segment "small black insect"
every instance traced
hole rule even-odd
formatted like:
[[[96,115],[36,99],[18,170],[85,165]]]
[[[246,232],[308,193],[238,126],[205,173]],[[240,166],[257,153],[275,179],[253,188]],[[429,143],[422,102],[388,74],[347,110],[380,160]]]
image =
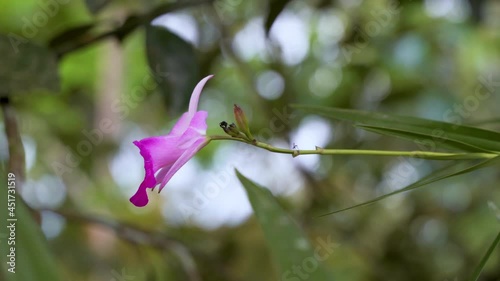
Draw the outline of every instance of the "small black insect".
[[[241,132],[239,130],[235,124],[233,123],[229,124],[225,121],[221,121],[219,125],[224,131],[224,132],[233,137],[240,137]]]
[[[221,123],[219,124],[222,129],[224,129],[225,132],[228,126],[228,123],[225,121],[221,121],[223,122],[219,122]]]

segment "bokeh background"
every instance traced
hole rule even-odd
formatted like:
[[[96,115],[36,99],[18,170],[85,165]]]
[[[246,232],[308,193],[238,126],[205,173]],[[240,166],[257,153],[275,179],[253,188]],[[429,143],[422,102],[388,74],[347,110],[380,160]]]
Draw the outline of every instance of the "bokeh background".
[[[455,0],[399,1],[326,0],[308,1],[257,0],[171,1],[79,0],[1,1],[0,17],[2,90],[16,110],[26,157],[26,179],[18,195],[30,208],[42,232],[34,228],[32,235],[44,237],[50,254],[39,262],[53,265],[63,280],[129,281],[152,280],[304,280],[308,278],[284,279],[274,264],[244,189],[234,174],[234,167],[253,181],[269,188],[314,244],[320,238],[333,240],[337,246],[323,263],[337,280],[465,280],[472,272],[498,231],[500,200],[498,168],[485,169],[440,182],[363,207],[320,218],[316,216],[361,202],[408,185],[440,166],[444,162],[410,160],[402,157],[330,156],[301,156],[279,155],[235,142],[212,142],[178,172],[160,194],[151,193],[149,206],[137,209],[128,200],[143,179],[143,159],[132,142],[148,136],[166,134],[187,106],[192,89],[201,78],[214,73],[201,95],[200,109],[208,110],[208,135],[223,134],[218,122],[234,122],[233,103],[243,107],[256,138],[284,148],[312,149],[316,146],[334,148],[401,150],[435,149],[424,143],[403,141],[363,131],[346,122],[333,121],[291,109],[288,104],[297,103],[378,111],[478,126],[498,131],[500,96],[500,2]],[[484,269],[481,280],[500,280],[500,253],[497,248]],[[0,156],[3,171],[7,171],[8,145],[3,129],[0,135]],[[33,267],[18,262],[17,269],[28,273]],[[32,275],[30,280],[47,280],[41,275]],[[4,231],[0,245],[5,246]]]

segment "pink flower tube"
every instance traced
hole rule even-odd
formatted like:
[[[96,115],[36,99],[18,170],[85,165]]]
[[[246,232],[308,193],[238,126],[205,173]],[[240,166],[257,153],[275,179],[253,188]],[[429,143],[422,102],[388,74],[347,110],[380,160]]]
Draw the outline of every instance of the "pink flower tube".
[[[206,111],[197,111],[200,95],[205,84],[214,75],[209,75],[200,81],[196,86],[191,96],[188,112],[184,113],[171,130],[169,134],[165,136],[159,136],[146,138],[133,143],[140,149],[140,153],[144,159],[145,178],[134,195],[129,199],[135,206],[140,207],[147,205],[148,201],[147,189],[153,189],[160,184],[159,190],[160,192],[176,172],[201,149],[208,144],[209,140],[206,135],[207,126],[206,121],[208,114]]]

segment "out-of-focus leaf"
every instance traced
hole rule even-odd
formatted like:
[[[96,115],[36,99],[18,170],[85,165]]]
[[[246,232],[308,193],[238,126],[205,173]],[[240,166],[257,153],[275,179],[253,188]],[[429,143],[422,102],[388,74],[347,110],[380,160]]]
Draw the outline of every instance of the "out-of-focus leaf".
[[[331,276],[322,266],[317,259],[314,260],[316,256],[308,240],[297,225],[282,208],[268,189],[257,185],[248,179],[236,170],[237,176],[244,187],[246,191],[256,217],[263,230],[265,238],[270,249],[273,259],[278,264],[280,271],[278,280],[295,280],[293,276],[295,268],[303,266],[306,263],[311,264],[313,259],[316,263],[316,270],[307,271],[309,280],[332,280]]]
[[[265,23],[265,28],[266,34],[268,34],[274,22],[279,15],[290,1],[291,0],[269,0],[268,3],[268,11]]]
[[[389,128],[382,128],[374,126],[360,125],[355,125],[355,126],[363,129],[369,131],[383,135],[391,136],[413,141],[421,150],[428,151],[433,151],[439,148],[455,150],[470,151],[482,151],[480,148],[470,145],[464,143],[458,142],[444,138],[436,137],[431,138],[427,135],[415,133],[408,132]]]
[[[329,118],[356,122],[367,128],[383,131],[388,135],[392,135],[414,141],[415,134],[425,136],[430,140],[435,139],[441,142],[449,142],[467,151],[500,151],[500,133],[483,129],[413,117],[401,116],[371,112],[318,106],[302,105],[292,105],[292,107]]]
[[[157,78],[161,91],[169,109],[174,113],[180,113],[187,107],[192,91],[198,80],[199,69],[195,51],[192,45],[167,29],[162,27],[149,25],[146,29],[146,43],[148,62],[151,70]]]
[[[45,238],[36,222],[33,219],[29,211],[20,198],[20,194],[16,193],[15,217],[9,217],[10,210],[7,209],[8,197],[7,188],[4,188],[0,194],[0,202],[3,209],[0,213],[0,236],[0,261],[2,265],[0,268],[0,280],[13,281],[40,280],[52,280],[56,281],[61,280],[54,259],[49,250],[46,244]],[[12,259],[6,255],[11,254],[10,247],[15,247],[15,273],[9,272],[10,265],[7,263]],[[12,234],[7,226],[12,223],[16,224]],[[1,181],[7,184],[6,173],[2,173]],[[18,221],[6,221],[11,218],[15,218]],[[7,241],[15,241],[15,245],[10,242]],[[16,237],[10,240],[7,239],[10,237]]]
[[[488,249],[478,265],[474,271],[474,272],[470,280],[473,281],[477,281],[479,278],[482,270],[486,264],[490,257],[493,251],[498,245],[500,242],[500,231]]]
[[[473,126],[478,126],[487,124],[491,124],[500,123],[500,118],[496,117],[498,118],[493,118],[489,119],[481,120],[470,122],[468,122],[468,125]]]
[[[78,41],[87,36],[88,36],[88,31],[90,31],[94,26],[94,24],[86,24],[84,25],[83,25],[68,29],[53,37],[49,42],[49,47],[54,48],[56,48],[62,45],[65,45],[70,43],[71,42]]]
[[[391,196],[418,188],[437,181],[446,179],[455,176],[474,171],[475,170],[493,165],[497,165],[500,164],[500,156],[485,160],[480,160],[464,161],[456,162],[450,165],[443,168],[437,170],[417,181],[403,188],[375,198],[371,200],[349,207],[345,208],[322,215],[321,216],[331,215],[348,210],[363,206],[369,205]]]
[[[101,9],[107,5],[112,0],[85,0],[85,2],[90,12],[94,14],[98,13]]]
[[[14,94],[23,93],[35,90],[40,90],[59,91],[59,81],[57,61],[56,55],[52,51],[45,47],[39,46],[13,33],[6,35],[0,35],[0,96],[5,96],[9,94]]]

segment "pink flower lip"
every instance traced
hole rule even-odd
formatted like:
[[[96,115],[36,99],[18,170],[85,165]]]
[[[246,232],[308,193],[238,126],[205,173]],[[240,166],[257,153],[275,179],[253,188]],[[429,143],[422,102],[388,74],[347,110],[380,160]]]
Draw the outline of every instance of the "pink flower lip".
[[[208,144],[209,140],[206,136],[206,132],[207,126],[206,121],[208,114],[206,111],[197,111],[200,95],[206,82],[214,76],[210,75],[201,80],[196,86],[191,96],[188,111],[184,113],[171,130],[167,136],[158,136],[145,138],[134,143],[139,149],[141,155],[144,159],[145,178],[134,195],[129,199],[135,206],[140,207],[147,205],[149,201],[147,193],[147,189],[154,189],[158,184],[160,192],[176,172],[186,163],[200,150]]]

